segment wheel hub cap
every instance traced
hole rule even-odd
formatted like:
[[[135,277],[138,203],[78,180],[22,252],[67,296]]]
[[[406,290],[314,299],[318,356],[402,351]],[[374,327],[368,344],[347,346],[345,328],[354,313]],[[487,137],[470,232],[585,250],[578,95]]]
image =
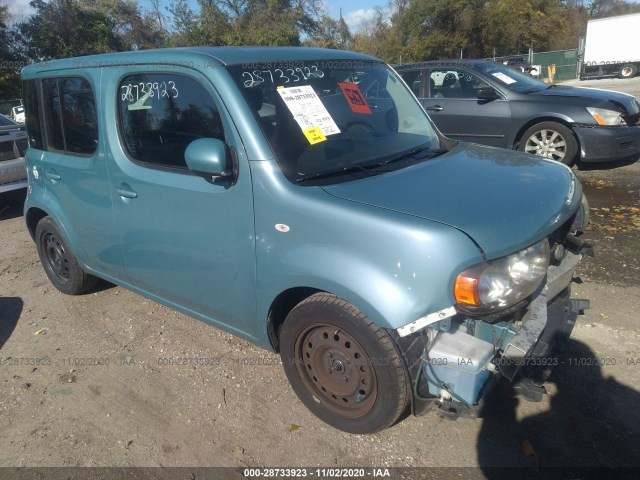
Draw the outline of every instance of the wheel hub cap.
[[[312,325],[300,334],[296,343],[296,355],[300,360],[297,367],[301,378],[307,387],[325,406],[341,415],[352,418],[362,415],[371,409],[377,396],[377,382],[372,360],[368,358],[364,349],[351,335],[332,325]]]
[[[69,278],[68,261],[64,248],[57,240],[54,236],[50,234],[45,239],[45,247],[47,262],[51,271],[61,279],[66,280]]]
[[[566,152],[566,142],[560,133],[553,130],[548,130],[544,129],[535,133],[528,138],[525,145],[525,152],[541,156],[555,160],[562,160]]]

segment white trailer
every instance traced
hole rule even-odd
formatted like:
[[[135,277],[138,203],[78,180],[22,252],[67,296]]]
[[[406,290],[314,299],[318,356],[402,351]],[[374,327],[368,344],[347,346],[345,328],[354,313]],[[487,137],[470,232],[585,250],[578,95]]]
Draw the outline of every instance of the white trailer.
[[[580,74],[581,79],[596,77],[618,76],[620,78],[630,78],[636,75],[640,67],[640,42],[638,36],[640,32],[640,13],[597,19],[588,21]]]

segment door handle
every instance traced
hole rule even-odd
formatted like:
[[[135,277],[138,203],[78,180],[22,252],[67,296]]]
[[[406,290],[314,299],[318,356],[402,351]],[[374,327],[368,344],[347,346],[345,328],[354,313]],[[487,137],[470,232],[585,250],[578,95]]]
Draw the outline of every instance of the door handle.
[[[121,196],[120,197],[132,199],[137,198],[137,193],[132,190],[131,190],[130,186],[126,184],[121,185],[115,189],[117,195]]]
[[[443,107],[439,105],[434,105],[436,106],[432,106],[426,107],[427,112],[428,111],[436,111],[438,112],[443,110],[444,109]]]
[[[61,177],[54,169],[50,168],[45,171],[45,177],[50,180],[54,182],[60,181]]]

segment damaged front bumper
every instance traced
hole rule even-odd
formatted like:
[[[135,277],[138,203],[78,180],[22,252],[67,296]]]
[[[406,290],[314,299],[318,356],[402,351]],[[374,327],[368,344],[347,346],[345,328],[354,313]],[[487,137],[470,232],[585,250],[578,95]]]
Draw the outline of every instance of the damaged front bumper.
[[[588,300],[569,299],[570,285],[575,269],[581,258],[580,254],[567,253],[560,265],[550,267],[545,282],[532,297],[530,303],[501,318],[472,318],[461,313],[434,323],[410,335],[396,338],[410,374],[413,389],[412,410],[416,416],[435,408],[447,417],[456,418],[462,414],[475,414],[490,390],[501,378],[509,379],[526,399],[539,400],[543,389],[540,385],[548,376],[552,367],[558,363],[556,355],[567,342],[579,314],[590,306]]]

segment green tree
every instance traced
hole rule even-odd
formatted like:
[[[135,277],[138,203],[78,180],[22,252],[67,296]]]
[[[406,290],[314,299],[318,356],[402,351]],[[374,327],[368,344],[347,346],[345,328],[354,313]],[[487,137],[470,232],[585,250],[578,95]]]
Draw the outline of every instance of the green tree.
[[[588,9],[589,17],[594,19],[640,12],[640,4],[622,0],[593,0],[588,5]]]
[[[468,37],[469,23],[469,16],[465,14],[469,4],[468,0],[413,0],[408,7],[406,19],[409,32],[407,40],[406,53],[407,59],[415,60],[459,57],[460,51],[473,46],[475,42]],[[475,17],[474,21],[481,21]],[[469,56],[474,55],[470,51]]]
[[[391,63],[395,63],[399,61],[401,53],[398,49],[397,42],[391,41],[393,34],[392,26],[385,13],[381,8],[376,8],[375,14],[371,19],[364,21],[359,31],[353,34],[353,49],[356,51],[369,54],[380,58]]]
[[[122,50],[124,46],[121,40],[115,33],[116,24],[113,20],[93,7],[89,8],[78,0],[32,0],[31,5],[36,12],[23,22],[17,25],[20,40],[26,56],[34,61],[69,57]]]
[[[164,32],[157,16],[151,13],[142,14],[138,0],[79,0],[85,9],[93,9],[96,13],[105,15],[113,25],[113,32],[119,40],[125,50],[133,50],[150,48],[162,46],[164,42]]]
[[[29,18],[16,25],[16,33],[23,55],[32,61],[36,61],[126,50],[131,50],[161,46],[163,42],[162,33],[153,15],[143,15],[136,0],[32,0],[31,5],[35,11]]]
[[[247,2],[247,8],[244,14],[234,18],[234,30],[236,42],[241,44],[282,46],[291,45],[300,45],[300,31],[298,23],[303,20],[305,12],[289,0],[254,0]]]
[[[319,0],[198,0],[198,6],[194,11],[186,0],[173,0],[168,8],[174,29],[169,39],[170,45],[300,45],[301,34],[314,35],[319,19]]]
[[[565,16],[565,9],[562,0],[492,0],[484,11],[484,43],[490,47],[494,47],[502,54],[507,54],[527,52],[529,48],[539,51],[550,50],[553,43],[553,39],[564,36],[568,28]],[[484,54],[490,53],[485,50]]]
[[[341,14],[337,21],[336,20],[324,14],[317,23],[313,31],[303,43],[306,46],[337,49],[351,49],[353,46],[353,39],[349,28]]]
[[[168,7],[173,23],[173,30],[169,36],[168,42],[169,46],[203,46],[208,45],[212,46],[225,45],[229,43],[232,27],[229,15],[214,0],[198,0],[198,11],[194,11],[189,5],[188,0],[173,0]]]
[[[338,21],[328,16],[323,15],[317,24],[316,28],[303,43],[306,46],[313,47],[337,49],[340,49],[341,38],[340,25]]]
[[[21,60],[10,46],[13,45],[12,36],[12,32],[8,25],[10,20],[8,6],[5,4],[0,4],[0,99],[12,99],[20,96],[19,70],[22,64]]]

